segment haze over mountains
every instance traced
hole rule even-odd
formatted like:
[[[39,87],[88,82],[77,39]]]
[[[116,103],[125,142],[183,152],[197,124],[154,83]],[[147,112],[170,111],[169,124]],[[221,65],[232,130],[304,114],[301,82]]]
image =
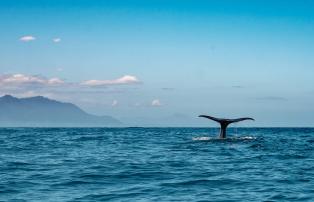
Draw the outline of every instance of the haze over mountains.
[[[98,116],[89,114],[84,111],[75,105],[71,103],[65,103],[50,99],[40,96],[25,98],[17,98],[10,95],[6,95],[0,98],[0,127],[4,127],[11,126],[13,127],[18,126],[24,127],[25,126],[38,126],[49,127],[53,126],[76,127],[86,127],[93,126],[106,127],[117,126],[121,125],[121,122],[114,118],[110,116]]]

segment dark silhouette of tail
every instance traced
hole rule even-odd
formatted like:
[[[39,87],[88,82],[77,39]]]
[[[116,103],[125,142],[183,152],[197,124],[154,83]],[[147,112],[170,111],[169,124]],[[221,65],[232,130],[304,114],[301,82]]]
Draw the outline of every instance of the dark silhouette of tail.
[[[234,119],[228,119],[216,118],[211,116],[205,115],[199,115],[199,117],[201,117],[209,119],[217,122],[220,123],[221,128],[220,129],[220,133],[219,138],[226,138],[226,130],[228,125],[232,123],[238,122],[246,120],[251,120],[255,121],[253,120],[255,119],[247,117]]]

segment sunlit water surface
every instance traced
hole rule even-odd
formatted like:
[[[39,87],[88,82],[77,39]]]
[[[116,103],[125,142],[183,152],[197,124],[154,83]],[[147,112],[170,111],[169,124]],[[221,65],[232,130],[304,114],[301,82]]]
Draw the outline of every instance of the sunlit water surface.
[[[0,201],[155,201],[314,201],[314,129],[306,128],[239,128],[236,133],[231,127],[229,138],[225,140],[216,139],[217,129],[201,128],[73,128],[1,128],[0,133]]]

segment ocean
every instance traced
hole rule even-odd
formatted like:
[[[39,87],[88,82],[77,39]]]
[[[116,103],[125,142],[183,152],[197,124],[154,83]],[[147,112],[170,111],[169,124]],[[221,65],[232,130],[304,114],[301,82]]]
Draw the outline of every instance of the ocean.
[[[216,138],[219,131],[217,128],[0,128],[0,201],[99,201],[314,201],[314,128],[247,128],[229,129],[229,137],[223,141]]]

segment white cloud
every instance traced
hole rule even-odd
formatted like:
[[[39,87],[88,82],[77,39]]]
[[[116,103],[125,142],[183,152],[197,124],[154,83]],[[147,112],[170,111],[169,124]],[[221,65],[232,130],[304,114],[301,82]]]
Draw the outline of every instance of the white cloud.
[[[64,84],[65,82],[59,78],[56,77],[52,78],[46,81],[48,81],[48,84],[53,85],[55,85]]]
[[[37,39],[33,36],[29,35],[25,36],[24,36],[19,39],[19,40],[24,42],[28,42],[36,40]]]
[[[5,75],[0,75],[0,85],[18,85],[31,84],[52,85],[70,84],[61,79],[56,77],[48,78],[41,76],[35,75],[13,74],[3,74]],[[140,83],[140,81],[134,76],[127,76],[129,75],[113,80],[89,80],[79,83],[71,83],[72,86],[79,86],[83,84],[83,85],[88,86],[105,86],[123,84],[133,84]],[[58,69],[56,70],[62,71],[62,69]]]
[[[59,77],[47,77],[40,75],[30,75],[18,73],[12,74],[0,74],[0,95],[8,94],[19,97],[28,97],[41,95],[47,97],[54,99],[67,101],[76,103],[80,103],[84,106],[91,106],[95,108],[96,103],[98,107],[99,104],[108,107],[108,105],[114,109],[118,109],[120,105],[118,100],[114,99],[118,94],[124,96],[127,100],[132,93],[128,87],[128,85],[123,88],[121,88],[114,86],[110,87],[110,85],[100,86],[96,88],[91,87],[82,85],[79,81],[75,82],[71,82],[64,80]],[[85,99],[89,99],[92,100],[92,103],[86,103]],[[106,100],[107,104],[103,103],[104,100]],[[112,100],[108,100],[111,96]]]
[[[117,100],[113,100],[112,104],[110,105],[114,107],[118,105],[118,101]]]
[[[156,107],[161,106],[162,106],[162,104],[159,99],[156,99],[152,101],[151,106],[156,106],[154,107],[158,106]]]
[[[135,84],[140,83],[139,79],[138,79],[134,76],[128,75],[126,75],[122,77],[114,80],[89,80],[82,82],[83,85],[90,86],[104,86],[111,85],[128,84]]]
[[[53,42],[55,43],[59,43],[61,40],[61,38],[53,38]]]
[[[0,74],[0,94],[4,94],[21,95],[25,94],[32,95],[66,96],[73,97],[82,97],[82,94],[89,96],[100,96],[104,94],[114,94],[128,91],[128,89],[123,89],[109,88],[110,85],[103,85],[96,88],[92,88],[89,86],[85,86],[80,83],[82,82],[69,82],[58,77],[46,77],[39,75],[29,75],[17,73],[18,74]],[[114,107],[119,105],[118,101],[113,100],[111,104],[113,108]]]
[[[42,85],[57,85],[64,84],[65,82],[57,77],[48,79],[44,77],[40,76],[36,76],[20,74],[7,74],[5,75],[0,75],[0,86],[17,85],[33,84]]]

